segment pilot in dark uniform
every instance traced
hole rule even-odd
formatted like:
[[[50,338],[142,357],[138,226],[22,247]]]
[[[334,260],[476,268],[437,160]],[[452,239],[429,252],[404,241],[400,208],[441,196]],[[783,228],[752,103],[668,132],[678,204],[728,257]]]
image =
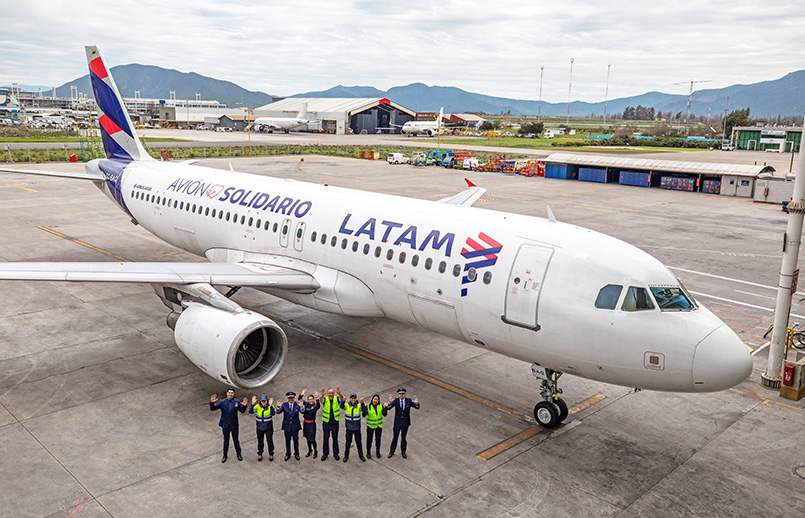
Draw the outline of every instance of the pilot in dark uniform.
[[[299,432],[301,428],[299,417],[301,409],[300,405],[294,401],[296,395],[295,392],[290,391],[286,393],[287,401],[278,408],[276,412],[283,414],[282,429],[285,435],[286,451],[284,459],[286,462],[290,457],[290,449],[291,439],[293,439],[294,447],[294,456],[296,460],[300,460],[299,450],[298,446],[299,440]]]
[[[407,458],[406,452],[407,448],[407,433],[410,426],[410,412],[411,408],[420,409],[417,396],[415,396],[411,399],[405,397],[406,391],[404,388],[398,388],[397,393],[399,398],[395,399],[390,394],[386,409],[389,410],[394,409],[395,413],[393,429],[393,437],[388,456],[390,459],[395,453],[399,436],[401,435],[401,454],[403,458]]]
[[[316,415],[321,406],[319,399],[319,393],[315,391],[313,395],[307,397],[307,401],[303,400],[306,390],[304,388],[300,394],[301,413],[303,414],[303,437],[307,440],[308,450],[306,457],[310,457],[312,452],[314,460],[318,454],[317,450],[316,435]]]
[[[211,395],[210,402],[210,411],[221,410],[221,416],[218,423],[223,432],[223,456],[221,462],[226,462],[229,448],[229,437],[231,433],[237,455],[238,460],[242,461],[241,449],[238,435],[239,429],[237,412],[245,412],[249,403],[245,397],[242,402],[234,399],[235,393],[233,389],[228,389],[226,399],[219,401],[217,394]]]

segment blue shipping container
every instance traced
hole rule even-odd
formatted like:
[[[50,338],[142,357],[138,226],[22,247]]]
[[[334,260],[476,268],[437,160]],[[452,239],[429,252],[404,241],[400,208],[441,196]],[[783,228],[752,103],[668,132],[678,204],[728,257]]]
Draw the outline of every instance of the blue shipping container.
[[[607,183],[607,172],[605,169],[585,168],[580,168],[578,175],[578,180],[583,181],[603,183]]]
[[[630,171],[621,171],[619,177],[619,183],[623,185],[627,185],[645,187],[651,187],[651,177],[650,173]]]
[[[545,173],[545,178],[567,179],[568,170],[568,166],[565,164],[550,164],[546,164]]]
[[[696,178],[667,177],[662,177],[660,187],[664,189],[683,191],[694,192],[696,191]]]

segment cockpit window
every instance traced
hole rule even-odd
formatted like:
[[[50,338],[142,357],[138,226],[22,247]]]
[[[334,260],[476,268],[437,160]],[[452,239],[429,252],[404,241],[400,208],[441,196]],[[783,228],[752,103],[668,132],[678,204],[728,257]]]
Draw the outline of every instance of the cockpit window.
[[[651,287],[650,289],[659,306],[662,311],[689,311],[695,308],[695,304],[688,296],[681,287]]]
[[[622,286],[609,284],[603,287],[599,292],[595,303],[595,307],[601,309],[615,309],[622,290]]]
[[[621,310],[626,311],[636,311],[651,310],[655,308],[654,304],[651,299],[646,288],[632,286],[628,288]]]

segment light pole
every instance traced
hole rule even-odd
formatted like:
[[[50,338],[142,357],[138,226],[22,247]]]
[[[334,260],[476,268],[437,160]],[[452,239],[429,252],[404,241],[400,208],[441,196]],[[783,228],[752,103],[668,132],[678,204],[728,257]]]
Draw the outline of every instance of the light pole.
[[[604,125],[606,125],[607,113],[608,91],[609,82],[610,76],[610,72],[611,64],[608,64],[607,69],[607,76],[605,92],[604,118]]]
[[[574,58],[570,58],[570,74],[569,78],[568,99],[567,107],[566,126],[566,130],[569,125],[569,115],[571,98],[572,78]]]
[[[540,66],[540,85],[539,92],[538,115],[538,122],[541,122],[541,104],[542,98],[543,84],[544,66]]]

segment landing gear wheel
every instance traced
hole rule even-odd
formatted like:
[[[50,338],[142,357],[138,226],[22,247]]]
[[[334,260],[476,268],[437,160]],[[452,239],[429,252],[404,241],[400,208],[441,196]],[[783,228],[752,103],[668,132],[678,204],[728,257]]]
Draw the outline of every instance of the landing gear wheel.
[[[559,411],[553,403],[547,401],[543,401],[536,404],[534,408],[534,418],[539,425],[546,429],[551,429],[555,427],[559,424]]]
[[[558,410],[558,418],[559,422],[563,422],[568,416],[568,408],[565,402],[560,398],[552,399],[552,401],[556,406]]]

